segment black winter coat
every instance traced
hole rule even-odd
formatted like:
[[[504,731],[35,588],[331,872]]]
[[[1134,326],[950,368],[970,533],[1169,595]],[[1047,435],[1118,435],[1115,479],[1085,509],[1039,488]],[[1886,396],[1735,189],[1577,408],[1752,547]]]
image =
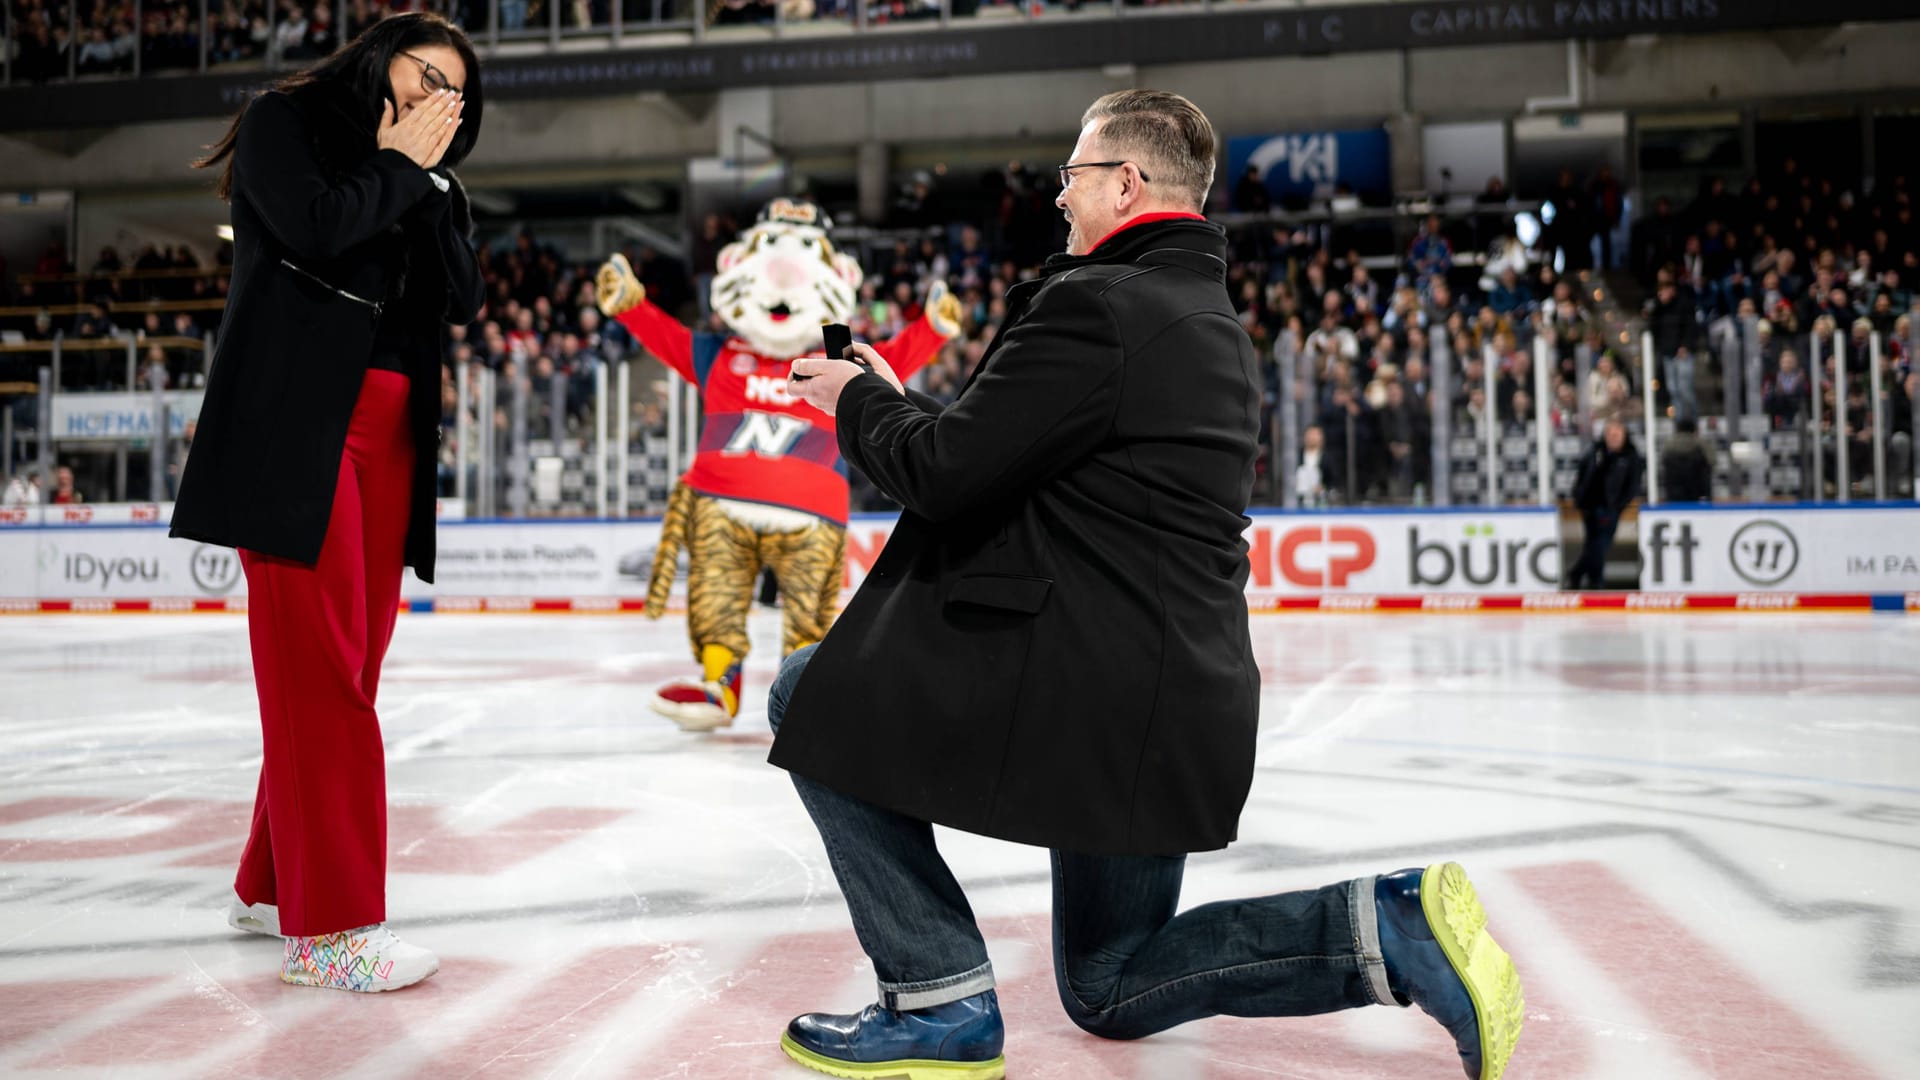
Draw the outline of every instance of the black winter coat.
[[[1670,303],[1656,299],[1648,306],[1647,325],[1653,334],[1655,350],[1661,359],[1673,358],[1683,347],[1693,354],[1699,354],[1701,332],[1696,316],[1695,304],[1683,293],[1678,293]]]
[[[1618,454],[1609,451],[1603,441],[1597,441],[1580,463],[1573,492],[1574,503],[1589,517],[1608,522],[1617,521],[1620,515],[1640,494],[1645,465],[1642,457],[1629,441]]]
[[[970,383],[944,413],[925,397],[903,398],[877,376],[858,376],[836,406],[841,453],[906,509],[873,571],[823,641],[795,691],[770,757],[774,764],[908,816],[1013,841],[1097,854],[1168,854],[1220,848],[1232,840],[1252,776],[1260,680],[1248,635],[1246,524],[1257,445],[1261,388],[1255,353],[1225,291],[1225,234],[1207,222],[1185,220],[1134,225],[1085,257],[1055,256],[1041,278],[1010,289],[1006,325]]]
[[[466,196],[449,172],[450,193],[441,193],[426,171],[396,150],[380,150],[356,103],[333,87],[313,86],[291,94],[270,92],[252,102],[241,121],[234,153],[231,218],[234,235],[233,277],[191,456],[184,469],[170,535],[316,563],[324,540],[348,426],[373,348],[376,309],[342,294],[399,306],[415,456],[405,560],[423,580],[432,581],[442,340],[446,322],[472,322],[485,299]]]
[[[1697,436],[1682,433],[1675,435],[1661,451],[1660,478],[1666,500],[1672,502],[1696,502],[1712,500],[1712,465],[1709,455]]]

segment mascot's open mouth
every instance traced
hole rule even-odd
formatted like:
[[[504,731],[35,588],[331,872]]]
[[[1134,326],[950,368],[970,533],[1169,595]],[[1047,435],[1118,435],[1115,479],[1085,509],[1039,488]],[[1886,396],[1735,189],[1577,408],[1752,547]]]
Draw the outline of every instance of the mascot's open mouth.
[[[786,303],[780,303],[767,309],[770,316],[775,322],[783,322],[792,316],[791,308]]]

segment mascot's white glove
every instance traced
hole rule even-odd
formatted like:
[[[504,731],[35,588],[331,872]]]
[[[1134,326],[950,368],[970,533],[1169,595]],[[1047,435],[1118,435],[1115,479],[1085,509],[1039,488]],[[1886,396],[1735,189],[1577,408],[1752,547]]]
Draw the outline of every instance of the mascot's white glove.
[[[962,308],[959,299],[952,295],[945,282],[936,281],[930,289],[925,306],[925,313],[932,326],[942,337],[951,339],[959,336],[962,329],[961,324]]]
[[[615,254],[599,269],[596,279],[596,302],[603,314],[610,318],[615,318],[639,305],[645,298],[644,286],[640,283],[623,255]]]

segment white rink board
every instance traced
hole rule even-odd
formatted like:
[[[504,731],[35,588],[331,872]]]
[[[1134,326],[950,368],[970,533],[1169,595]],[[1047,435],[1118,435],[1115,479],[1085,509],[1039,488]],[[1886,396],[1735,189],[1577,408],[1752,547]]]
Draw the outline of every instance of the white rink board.
[[[1517,593],[1551,591],[1558,587],[1560,568],[1558,518],[1552,509],[1510,512],[1328,514],[1255,516],[1247,535],[1251,564],[1249,597],[1320,594],[1407,595],[1438,593]]]
[[[1255,514],[1246,533],[1250,562],[1247,596],[1255,609],[1272,609],[1279,601],[1318,596],[1336,604],[1346,597],[1509,597],[1556,594],[1563,560],[1557,511],[1527,510],[1382,513]],[[1920,593],[1920,508],[1654,508],[1641,510],[1642,590],[1669,594],[1848,593]],[[245,597],[245,580],[230,550],[166,537],[167,503],[120,506],[11,508],[0,512],[0,600],[229,600]],[[431,587],[408,573],[402,590],[409,602],[449,598],[629,599],[643,597],[660,528],[658,521],[461,521],[442,518],[436,581]],[[862,582],[891,534],[894,517],[862,514],[849,523],[847,595]]]
[[[1642,589],[1686,592],[1769,591],[1894,593],[1920,591],[1920,508],[1904,506],[1880,508],[1739,508],[1659,507],[1641,510]]]

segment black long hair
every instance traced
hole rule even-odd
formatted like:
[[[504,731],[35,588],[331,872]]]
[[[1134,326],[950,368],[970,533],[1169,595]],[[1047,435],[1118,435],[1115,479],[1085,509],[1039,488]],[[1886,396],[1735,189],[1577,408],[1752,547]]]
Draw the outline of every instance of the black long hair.
[[[376,23],[313,67],[291,74],[263,92],[299,93],[314,90],[332,90],[348,101],[356,122],[371,135],[377,132],[385,102],[391,99],[389,72],[395,55],[424,46],[449,46],[460,54],[467,73],[462,89],[465,105],[460,126],[439,165],[448,168],[460,163],[474,148],[481,125],[484,98],[478,58],[464,30],[432,12],[396,14]],[[231,198],[234,147],[249,102],[234,117],[225,135],[192,165],[197,169],[224,165],[216,189],[222,200]]]

